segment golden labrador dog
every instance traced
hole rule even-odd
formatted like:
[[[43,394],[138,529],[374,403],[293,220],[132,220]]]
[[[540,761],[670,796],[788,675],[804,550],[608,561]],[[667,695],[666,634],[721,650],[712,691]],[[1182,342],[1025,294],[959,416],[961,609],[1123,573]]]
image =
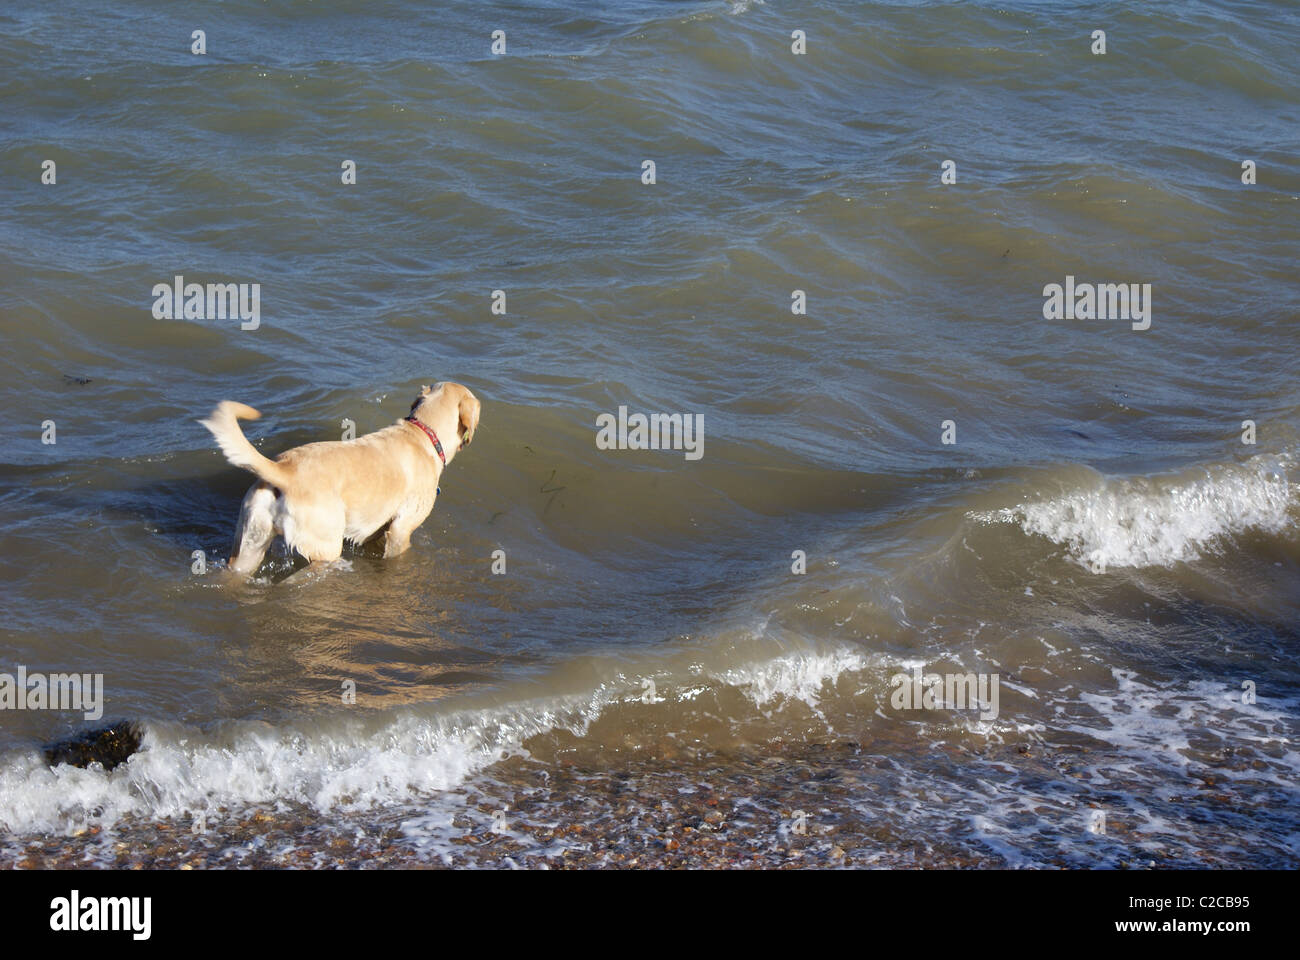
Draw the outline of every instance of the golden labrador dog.
[[[433,510],[442,471],[461,447],[469,445],[479,424],[481,403],[468,388],[456,383],[445,382],[423,387],[408,416],[381,430],[350,440],[311,443],[285,451],[274,462],[261,454],[245,437],[236,421],[261,417],[258,411],[241,403],[224,400],[202,424],[212,433],[229,463],[255,473],[260,480],[250,488],[243,501],[229,564],[230,570],[247,577],[257,570],[273,537],[281,534],[289,548],[315,565],[339,559],[345,540],[361,545],[387,525],[384,558],[398,556],[408,548],[411,534]],[[440,437],[457,439],[444,446]]]

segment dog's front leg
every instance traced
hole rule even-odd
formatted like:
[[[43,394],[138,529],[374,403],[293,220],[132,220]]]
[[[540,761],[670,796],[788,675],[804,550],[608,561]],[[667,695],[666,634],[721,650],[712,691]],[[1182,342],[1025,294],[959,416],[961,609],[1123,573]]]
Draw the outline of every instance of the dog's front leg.
[[[410,535],[414,529],[414,525],[407,529],[398,529],[395,522],[389,529],[385,537],[385,547],[383,555],[385,559],[392,558],[404,553],[410,546]]]
[[[384,558],[393,558],[403,553],[410,547],[410,537],[414,530],[427,518],[433,507],[432,501],[427,505],[407,513],[399,512],[391,522],[385,537]]]

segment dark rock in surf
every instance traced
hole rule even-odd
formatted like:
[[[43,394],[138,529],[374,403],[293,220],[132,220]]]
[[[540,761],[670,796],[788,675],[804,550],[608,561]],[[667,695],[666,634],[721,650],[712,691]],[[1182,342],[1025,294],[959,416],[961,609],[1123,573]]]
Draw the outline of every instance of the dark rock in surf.
[[[45,758],[51,766],[63,763],[84,768],[93,763],[101,763],[106,771],[114,768],[140,749],[142,732],[136,723],[124,721],[109,726],[82,732],[44,748]]]

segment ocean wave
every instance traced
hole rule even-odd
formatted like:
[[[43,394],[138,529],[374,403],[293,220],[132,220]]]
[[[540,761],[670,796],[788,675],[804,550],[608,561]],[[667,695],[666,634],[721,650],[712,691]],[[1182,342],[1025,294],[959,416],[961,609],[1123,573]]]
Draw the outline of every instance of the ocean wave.
[[[607,709],[623,703],[678,704],[699,696],[702,686],[734,688],[767,713],[781,708],[786,700],[799,700],[815,710],[823,689],[845,672],[865,668],[866,660],[856,652],[807,649],[720,669],[695,663],[685,676],[660,680],[656,697],[643,699],[641,680],[617,670],[584,692],[512,700],[491,706],[431,713],[428,707],[385,712],[377,718],[324,722],[304,720],[281,728],[259,721],[228,721],[206,730],[167,724],[143,724],[142,749],[113,770],[48,765],[38,753],[13,754],[0,763],[0,827],[19,835],[37,832],[73,833],[90,825],[111,825],[126,817],[154,819],[214,815],[220,810],[263,804],[300,804],[322,812],[354,812],[408,802],[454,788],[478,772],[511,755],[527,755],[527,740],[560,729],[581,737]]]
[[[1094,488],[996,510],[969,513],[967,517],[980,523],[1015,523],[1027,535],[1040,536],[1064,547],[1070,559],[1097,574],[1112,568],[1170,567],[1177,563],[1193,561],[1231,537],[1253,531],[1279,535],[1291,525],[1291,489],[1288,475],[1289,457],[1258,456],[1239,464],[1216,464],[1176,477],[1101,478]]]

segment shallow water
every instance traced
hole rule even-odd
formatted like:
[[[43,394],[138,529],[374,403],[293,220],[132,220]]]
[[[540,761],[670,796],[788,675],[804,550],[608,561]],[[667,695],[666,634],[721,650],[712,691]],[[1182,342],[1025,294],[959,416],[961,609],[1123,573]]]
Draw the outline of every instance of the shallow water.
[[[1295,866],[1300,542],[1297,538],[1297,13],[1288,3],[1010,4],[625,3],[576,15],[555,4],[300,3],[278,10],[241,0],[181,21],[165,5],[90,2],[78,17],[35,3],[0,12],[0,166],[7,174],[0,212],[0,586],[6,671],[103,673],[107,719],[140,720],[145,749],[113,772],[47,766],[38,746],[94,724],[77,711],[0,710],[0,823],[13,850],[90,830],[107,845],[202,815],[238,863],[251,842],[232,827],[259,809],[293,821],[286,842],[314,852],[355,831],[389,831],[414,862],[462,863],[456,841],[507,809],[516,863],[558,855],[526,829],[586,824],[580,845],[593,858],[631,857],[665,802],[709,792],[758,853],[789,846],[797,809],[860,864]],[[276,583],[294,564],[279,555],[246,587],[218,582],[247,475],[225,464],[197,419],[228,398],[264,411],[246,431],[263,452],[380,428],[402,415],[423,382],[463,381],[483,400],[481,432],[444,475],[438,507],[402,559],[384,563],[371,545],[306,583]],[[152,288],[180,274],[193,283],[260,283],[260,321],[154,318]],[[1150,329],[1119,319],[1043,319],[1045,285],[1079,282],[1152,284]],[[704,453],[600,449],[595,419],[619,410],[704,417]],[[999,678],[998,712],[899,709],[890,679],[913,670]],[[808,54],[790,53],[793,29],[807,32]],[[507,55],[490,53],[494,29],[507,31]],[[1241,161],[1256,161],[1258,183],[1241,183]]]

